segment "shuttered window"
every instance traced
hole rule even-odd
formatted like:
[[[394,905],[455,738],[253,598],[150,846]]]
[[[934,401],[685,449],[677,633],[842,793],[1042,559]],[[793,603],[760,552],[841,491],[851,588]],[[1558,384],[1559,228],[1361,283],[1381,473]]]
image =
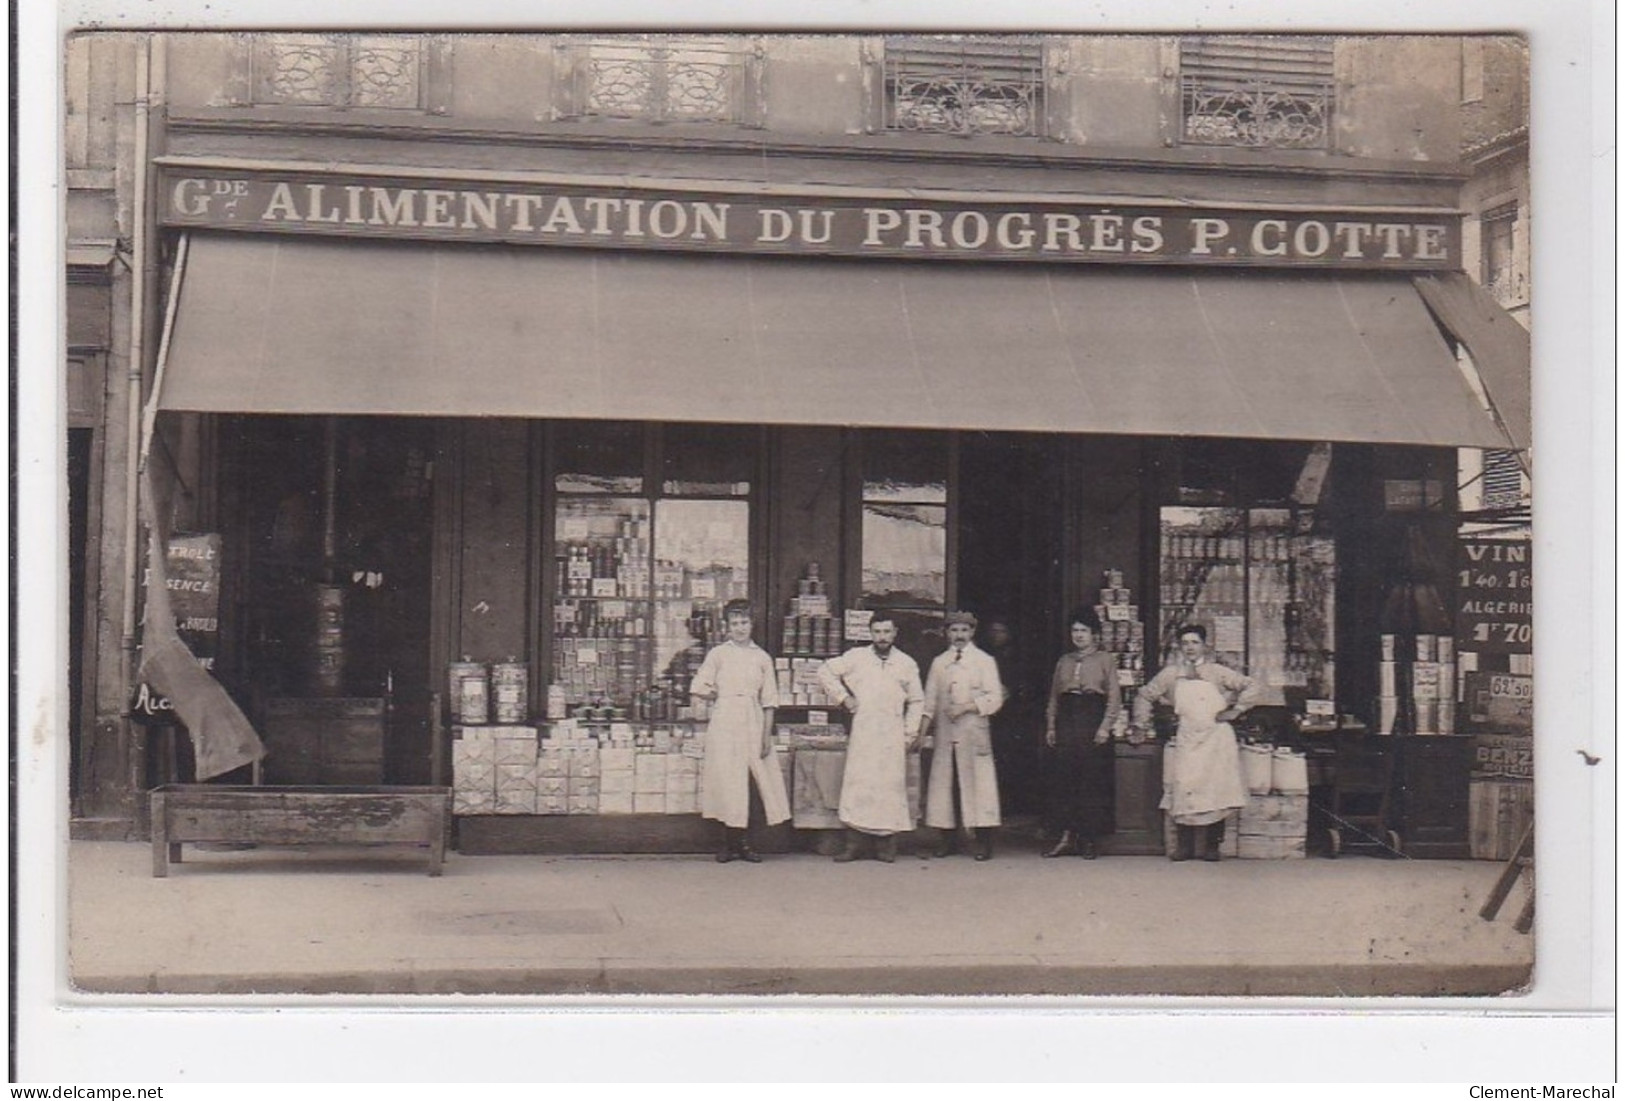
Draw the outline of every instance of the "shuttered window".
[[[884,130],[969,135],[985,134],[1044,136],[1044,81],[1042,44],[1036,37],[894,36],[886,38],[884,61]]]
[[[1302,36],[1207,36],[1182,39],[1180,46],[1180,73],[1183,123],[1182,136],[1185,143],[1276,148],[1327,148],[1334,100],[1332,39]]]

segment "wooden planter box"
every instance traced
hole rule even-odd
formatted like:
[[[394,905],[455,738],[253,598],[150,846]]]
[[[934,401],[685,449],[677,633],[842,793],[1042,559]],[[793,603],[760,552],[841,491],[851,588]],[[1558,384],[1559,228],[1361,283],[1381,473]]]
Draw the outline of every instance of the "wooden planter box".
[[[288,845],[321,843],[344,844],[408,843],[429,847],[429,876],[441,875],[450,818],[451,790],[443,787],[325,786],[245,786],[198,784],[165,784],[150,791],[154,876],[167,876],[169,862],[180,862],[183,842],[227,842]]]

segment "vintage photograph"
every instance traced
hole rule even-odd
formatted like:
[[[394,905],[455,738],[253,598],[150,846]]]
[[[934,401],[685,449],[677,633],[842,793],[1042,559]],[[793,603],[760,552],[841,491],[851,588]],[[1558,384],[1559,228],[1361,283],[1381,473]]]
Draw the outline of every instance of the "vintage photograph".
[[[1512,34],[449,33],[90,30],[67,37],[65,63],[68,709],[67,979],[76,995],[625,996],[1519,998],[1533,977],[1535,946],[1529,46]]]

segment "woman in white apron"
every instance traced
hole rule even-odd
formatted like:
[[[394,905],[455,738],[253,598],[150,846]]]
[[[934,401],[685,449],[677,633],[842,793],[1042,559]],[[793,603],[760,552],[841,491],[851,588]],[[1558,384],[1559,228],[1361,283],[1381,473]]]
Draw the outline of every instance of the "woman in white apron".
[[[1170,858],[1179,862],[1197,854],[1199,835],[1202,860],[1219,861],[1227,815],[1245,805],[1247,792],[1242,775],[1238,743],[1229,721],[1253,705],[1259,690],[1253,679],[1208,659],[1206,629],[1199,625],[1187,625],[1179,630],[1180,660],[1167,666],[1136,694],[1134,708],[1135,727],[1143,731],[1149,722],[1151,706],[1158,701],[1171,703],[1177,717],[1176,734],[1167,747],[1163,759],[1164,794],[1160,807],[1172,817],[1176,828],[1176,846]]]

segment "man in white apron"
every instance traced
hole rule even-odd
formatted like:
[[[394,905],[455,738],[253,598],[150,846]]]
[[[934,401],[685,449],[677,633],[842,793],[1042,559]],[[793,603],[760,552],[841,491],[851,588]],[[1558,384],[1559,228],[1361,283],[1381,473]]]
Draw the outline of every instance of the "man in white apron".
[[[778,704],[776,677],[772,659],[751,640],[752,618],[749,603],[738,599],[725,605],[724,614],[729,639],[710,650],[692,681],[691,695],[713,703],[705,736],[702,781],[702,816],[723,823],[723,838],[715,859],[723,864],[738,859],[757,864],[762,859],[748,843],[750,783],[754,782],[760,795],[767,824],[774,825],[791,817],[781,769],[775,760],[772,739],[774,711]]]
[[[954,850],[956,819],[954,798],[956,785],[964,825],[974,832],[976,860],[985,861],[992,857],[992,832],[1002,822],[989,720],[1003,705],[1006,697],[994,658],[971,643],[977,621],[971,613],[955,611],[945,617],[949,648],[933,660],[925,685],[924,723],[935,721],[934,750],[927,790],[926,824],[940,830],[940,841],[934,855],[949,856]]]
[[[880,612],[871,620],[872,645],[852,649],[824,663],[818,672],[822,686],[835,705],[846,707],[854,716],[846,754],[837,816],[846,828],[845,847],[834,859],[842,864],[857,859],[871,843],[875,858],[887,864],[896,861],[896,834],[914,829],[915,813],[908,801],[908,754],[917,749],[924,694],[916,662],[894,646],[897,625]]]
[[[1256,704],[1260,688],[1251,678],[1209,659],[1206,627],[1189,623],[1178,630],[1179,659],[1164,668],[1135,695],[1133,710],[1136,736],[1148,729],[1153,703],[1170,702],[1177,716],[1176,734],[1166,748],[1163,759],[1164,795],[1160,806],[1173,818],[1176,828],[1175,862],[1197,855],[1199,834],[1201,859],[1218,862],[1228,813],[1245,805],[1247,794],[1242,775],[1238,743],[1229,722]]]

